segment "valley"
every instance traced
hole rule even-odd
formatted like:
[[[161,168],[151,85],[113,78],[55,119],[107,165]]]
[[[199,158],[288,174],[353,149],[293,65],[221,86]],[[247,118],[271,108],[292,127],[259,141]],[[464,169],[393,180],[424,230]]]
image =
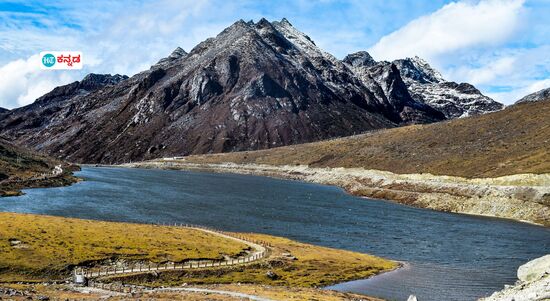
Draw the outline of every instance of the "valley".
[[[417,55],[388,57],[370,50],[340,53],[338,58],[321,47],[327,41],[315,41],[284,18],[273,22],[261,17],[257,22],[240,20],[204,31],[219,33],[202,41],[169,40],[177,48],[159,60],[158,49],[145,44],[139,49],[151,55],[137,71],[114,64],[110,70],[131,75],[80,73],[79,78],[48,76],[35,81],[47,87],[50,80],[63,84],[36,98],[34,91],[9,100],[9,109],[0,108],[0,300],[128,300],[355,300],[517,300],[544,300],[548,284],[550,237],[550,91],[546,88],[505,105],[491,98],[512,88],[500,85],[488,91],[482,77],[469,76],[474,84],[453,81],[470,66],[448,66],[428,53],[429,62]],[[30,76],[23,81],[5,81],[14,90],[34,83]],[[91,54],[89,73],[102,61]],[[545,80],[522,90],[530,92]],[[375,59],[369,52],[383,56]]]
[[[459,119],[437,124],[409,126],[327,141],[258,151],[183,157],[178,159],[170,158],[127,164],[122,166],[135,167],[200,170],[265,175],[339,186],[355,195],[394,201],[408,205],[442,211],[500,217],[546,225],[550,225],[550,156],[547,137],[550,137],[550,100],[518,104],[501,111],[474,117]]]

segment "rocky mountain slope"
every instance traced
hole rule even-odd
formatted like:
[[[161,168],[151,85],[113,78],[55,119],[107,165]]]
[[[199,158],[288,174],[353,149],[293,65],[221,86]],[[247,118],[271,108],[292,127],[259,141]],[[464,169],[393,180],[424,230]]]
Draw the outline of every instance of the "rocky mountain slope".
[[[19,143],[71,161],[86,162],[117,163],[162,156],[258,149],[301,143],[354,134],[374,129],[393,127],[403,124],[444,120],[442,113],[407,96],[401,97],[403,85],[397,83],[394,94],[393,81],[400,82],[397,74],[382,87],[373,80],[370,85],[378,90],[389,89],[388,97],[379,97],[354,75],[344,63],[318,48],[310,38],[297,30],[286,20],[271,23],[262,18],[258,23],[238,21],[213,38],[205,40],[188,53],[179,49],[147,70],[113,85],[106,85],[92,92],[71,86],[79,83],[57,88],[31,105],[11,112],[0,122],[1,133]]]
[[[503,110],[479,116],[475,116],[427,125],[415,125],[373,132],[334,140],[270,149],[261,151],[188,157],[187,162],[208,163],[218,163],[229,162],[251,164],[290,165],[308,165],[312,167],[338,167],[371,169],[389,171],[400,174],[411,173],[426,173],[467,177],[492,177],[528,173],[550,173],[550,104],[550,98],[544,101],[523,103],[510,106]]]
[[[391,77],[393,72],[387,71],[383,73],[379,72],[384,69],[397,71],[400,75],[405,87],[400,89],[406,89],[414,102],[426,104],[444,113],[448,119],[483,114],[495,111],[500,110],[505,106],[484,95],[472,85],[465,83],[458,83],[446,81],[438,71],[434,69],[425,61],[417,57],[396,60],[392,62],[377,62],[365,51],[348,55],[344,60],[362,79],[368,81],[370,77],[379,77],[381,73],[384,77]]]
[[[4,108],[0,107],[0,119],[2,119],[4,115],[8,114],[9,112],[9,110]]]
[[[550,88],[546,88],[528,95],[522,98],[515,103],[532,102],[539,101],[543,100],[550,99]]]

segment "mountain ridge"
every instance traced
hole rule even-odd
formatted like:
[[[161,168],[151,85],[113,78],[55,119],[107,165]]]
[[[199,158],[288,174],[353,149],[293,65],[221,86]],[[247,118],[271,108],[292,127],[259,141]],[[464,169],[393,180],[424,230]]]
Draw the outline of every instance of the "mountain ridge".
[[[533,93],[527,95],[516,101],[516,104],[527,102],[531,102],[542,101],[550,99],[550,88],[545,88]]]
[[[483,114],[503,109],[505,106],[484,95],[472,85],[465,83],[458,83],[445,80],[441,74],[433,68],[424,60],[418,57],[408,58],[395,60],[391,62],[383,61],[378,62],[372,58],[368,52],[361,51],[359,52],[350,54],[343,59],[359,77],[365,78],[367,74],[370,75],[381,66],[395,65],[399,72],[409,94],[418,103],[425,104],[444,113],[446,118],[450,119]]]
[[[272,22],[262,19],[257,22],[237,21],[217,35],[198,44],[188,53],[179,47],[148,69],[128,78],[122,76],[99,82],[88,90],[78,88],[82,83],[74,83],[54,89],[31,105],[8,112],[0,120],[0,133],[17,143],[69,161],[91,163],[118,163],[166,156],[261,149],[309,142],[351,135],[377,129],[417,123],[428,123],[445,120],[444,113],[414,99],[395,64],[372,65],[373,70],[361,75],[352,71],[349,64],[320,49],[307,35],[297,30],[286,19]]]

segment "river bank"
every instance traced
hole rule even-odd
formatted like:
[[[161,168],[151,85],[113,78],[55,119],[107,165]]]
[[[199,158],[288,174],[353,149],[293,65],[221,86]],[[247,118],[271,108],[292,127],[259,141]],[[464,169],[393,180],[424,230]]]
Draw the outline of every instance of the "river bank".
[[[515,282],[517,267],[533,258],[543,256],[550,247],[550,229],[502,219],[482,218],[459,214],[448,214],[431,210],[425,210],[386,201],[368,201],[351,195],[338,187],[261,176],[172,170],[82,166],[82,170],[74,174],[85,181],[69,187],[25,190],[24,196],[5,198],[0,202],[0,211],[33,213],[78,218],[149,224],[196,224],[236,233],[258,233],[291,239],[302,243],[375,255],[409,263],[410,267],[394,273],[383,274],[342,291],[381,297],[392,300],[406,300],[411,293],[424,301],[451,300],[474,300]],[[341,260],[319,259],[329,274],[320,277],[329,280],[336,275],[341,282],[341,275],[354,270],[335,265]],[[176,279],[167,274],[157,282],[162,286]],[[305,263],[298,253],[285,246],[289,253],[298,258],[293,264]],[[308,266],[295,272],[306,271],[308,281],[315,280]],[[239,282],[243,283],[244,278],[233,274],[223,276]],[[45,229],[48,236],[57,231]],[[255,274],[263,279],[266,272]],[[320,253],[308,247],[307,252]],[[361,279],[369,277],[364,275],[356,275]],[[322,288],[329,283],[318,283]],[[185,283],[192,284],[187,277]]]
[[[24,194],[21,190],[25,189],[34,188],[47,188],[67,186],[71,185],[80,181],[78,178],[73,176],[72,173],[67,173],[59,176],[40,179],[32,179],[17,181],[12,182],[0,183],[0,197],[17,196]]]
[[[251,292],[269,296],[276,296],[285,291],[295,291],[295,300],[308,300],[309,295],[322,296],[324,292],[335,297],[318,300],[350,300],[345,293],[322,291],[318,288],[331,284],[370,277],[399,267],[401,263],[370,255],[301,243],[284,238],[264,234],[219,232],[207,229],[187,226],[122,223],[14,213],[0,213],[0,237],[11,237],[6,243],[0,244],[0,253],[5,254],[0,259],[0,298],[7,293],[9,299],[18,294],[22,297],[32,296],[40,285],[61,284],[60,289],[39,293],[55,299],[69,287],[66,282],[76,270],[88,269],[89,284],[93,281],[112,292],[133,293],[155,293],[168,287],[186,287],[189,291],[188,285],[223,285],[228,288],[241,286],[236,284],[245,283],[254,288]],[[176,269],[177,265],[195,264],[194,268]],[[259,253],[267,254],[252,260],[243,260]],[[117,275],[106,273],[115,270],[123,270]],[[379,300],[374,298],[356,295],[367,300]],[[200,260],[211,264],[198,265]],[[89,291],[99,286],[85,287]],[[275,300],[287,300],[285,296]],[[261,287],[270,287],[265,292]],[[92,271],[103,271],[94,275]]]
[[[68,186],[80,181],[80,179],[74,176],[73,172],[81,170],[79,166],[70,164],[60,164],[52,168],[51,172],[43,173],[31,172],[27,171],[11,174],[10,177],[4,180],[0,181],[0,197],[18,196],[23,194],[22,189],[35,188],[46,188]]]
[[[119,165],[125,167],[174,169],[258,175],[297,180],[314,183],[340,186],[352,195],[388,200],[411,206],[441,211],[504,218],[546,226],[550,226],[550,174],[524,174],[491,178],[477,178],[471,179],[452,176],[439,176],[428,174],[396,174],[390,172],[357,168],[317,168],[300,165],[293,166],[285,165],[279,166],[259,164],[237,164],[231,163],[207,164],[187,162],[185,158],[177,159],[169,158]]]

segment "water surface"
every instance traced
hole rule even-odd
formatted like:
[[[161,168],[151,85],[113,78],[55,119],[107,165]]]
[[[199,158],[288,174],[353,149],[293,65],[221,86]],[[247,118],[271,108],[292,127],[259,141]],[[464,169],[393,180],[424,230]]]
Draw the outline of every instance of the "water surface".
[[[341,188],[254,176],[157,170],[85,167],[77,175],[87,180],[69,187],[25,190],[26,196],[0,198],[0,211],[22,212],[115,221],[146,222],[171,222],[200,224],[230,231],[248,231],[287,237],[303,242],[373,254],[407,262],[406,268],[369,279],[335,285],[334,289],[378,296],[394,300],[405,300],[409,294],[416,294],[420,300],[475,300],[516,281],[516,268],[527,261],[543,255],[550,250],[550,229],[506,220],[445,213],[408,207],[390,202],[369,200],[348,195]]]

